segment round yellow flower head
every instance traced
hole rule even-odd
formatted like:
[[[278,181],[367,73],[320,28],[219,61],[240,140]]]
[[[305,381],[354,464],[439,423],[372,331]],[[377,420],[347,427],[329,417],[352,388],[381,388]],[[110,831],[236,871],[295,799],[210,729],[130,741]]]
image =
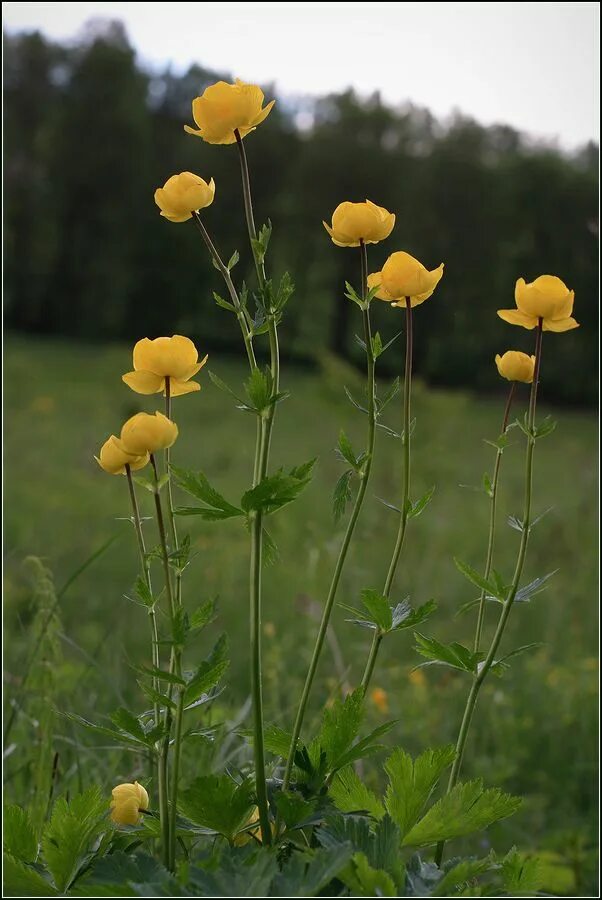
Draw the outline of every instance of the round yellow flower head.
[[[259,823],[259,810],[257,806],[254,806],[246,820],[243,827],[247,829],[241,832],[235,836],[233,842],[235,846],[242,846],[248,843],[252,840],[262,843],[262,832]],[[271,827],[272,835],[275,836],[275,822],[271,822]],[[256,823],[257,827],[249,829],[248,826]]]
[[[548,275],[541,275],[528,285],[522,277],[517,280],[515,290],[516,309],[497,311],[499,317],[511,324],[519,325],[530,330],[537,326],[540,317],[543,321],[543,331],[564,332],[580,326],[572,316],[574,297],[574,291],[568,289],[559,277]]]
[[[381,713],[386,714],[389,710],[388,697],[387,693],[383,688],[375,687],[371,692],[370,697],[374,705]]]
[[[111,820],[117,825],[138,825],[141,819],[141,810],[147,810],[149,806],[149,799],[148,794],[144,787],[137,782],[132,783],[124,783],[117,786],[112,790],[111,811]]]
[[[212,204],[215,193],[215,186],[213,178],[208,183],[199,176],[189,172],[184,172],[170,177],[162,188],[156,190],[154,196],[155,202],[161,211],[161,215],[170,221],[178,223],[184,222],[191,218],[193,213]]]
[[[189,338],[179,335],[168,337],[160,337],[153,340],[145,338],[137,342],[133,351],[133,361],[134,371],[123,374],[122,379],[133,391],[142,394],[165,393],[166,377],[170,379],[170,396],[178,396],[200,390],[200,384],[190,380],[206,363],[208,355],[198,362],[198,352],[194,344]]]
[[[142,468],[148,464],[149,460],[149,454],[145,452],[139,455],[130,453],[126,450],[123,444],[115,435],[111,435],[101,448],[99,456],[94,458],[105,472],[116,475],[126,473],[126,464],[134,471]]]
[[[510,381],[516,381],[528,384],[533,383],[535,364],[535,356],[529,356],[523,352],[508,350],[501,356],[497,353],[495,360],[499,374],[504,378]]]
[[[332,227],[325,222],[323,224],[335,245],[343,247],[352,247],[359,246],[362,240],[365,244],[377,243],[390,235],[395,223],[395,215],[367,200],[357,203],[346,201],[338,205],[332,216]]]
[[[126,421],[121,430],[121,440],[127,452],[135,454],[154,453],[159,450],[171,447],[177,438],[178,434],[178,426],[159,411],[152,415],[142,412],[135,415]]]
[[[263,108],[264,95],[259,86],[237,80],[232,84],[221,81],[206,88],[202,95],[194,99],[192,105],[192,114],[198,130],[185,125],[185,131],[201,138],[211,144],[231,144],[236,142],[235,129],[242,139],[257,127],[269,114],[274,104],[274,99]]]
[[[368,276],[368,288],[380,286],[380,290],[375,294],[376,298],[390,302],[392,306],[406,307],[405,297],[410,298],[410,305],[414,307],[422,303],[431,296],[443,274],[444,264],[431,271],[427,270],[421,263],[409,254],[403,251],[399,251],[394,253],[389,257],[380,273],[374,273]]]

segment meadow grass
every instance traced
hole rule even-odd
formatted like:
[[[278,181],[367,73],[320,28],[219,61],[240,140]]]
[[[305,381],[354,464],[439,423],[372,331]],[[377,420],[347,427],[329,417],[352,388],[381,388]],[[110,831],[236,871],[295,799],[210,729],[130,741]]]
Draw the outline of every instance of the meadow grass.
[[[7,337],[5,377],[5,624],[8,679],[15,688],[31,645],[32,603],[22,560],[32,554],[44,558],[60,587],[75,569],[113,534],[117,540],[72,586],[61,601],[65,682],[60,702],[84,716],[101,716],[125,701],[135,708],[143,703],[127,661],[148,658],[148,630],[143,609],[126,599],[137,573],[136,545],[130,524],[126,480],[104,474],[93,460],[103,441],[133,412],[161,408],[161,398],[135,396],[119,379],[131,363],[130,348]],[[490,678],[481,695],[463,772],[527,797],[523,813],[495,829],[504,842],[549,849],[551,863],[563,863],[569,891],[578,883],[595,826],[597,558],[597,428],[591,412],[546,409],[545,354],[552,351],[553,336],[544,352],[541,416],[552,413],[559,427],[536,446],[534,514],[552,508],[533,530],[524,581],[558,569],[544,592],[513,610],[502,650],[540,640],[543,646],[517,659],[502,679]],[[326,357],[317,373],[284,368],[282,386],[292,393],[279,407],[272,452],[273,465],[293,466],[318,455],[315,477],[301,499],[268,522],[281,558],[266,570],[264,588],[265,718],[290,728],[345,521],[332,524],[332,491],[342,468],[333,451],[341,426],[360,452],[366,430],[363,416],[345,399],[344,384],[360,395],[363,376],[336,360]],[[483,398],[464,392],[427,389],[417,380],[414,390],[413,500],[435,484],[431,505],[410,526],[392,596],[395,603],[409,595],[415,605],[435,598],[439,610],[420,630],[441,640],[472,644],[476,610],[456,618],[458,607],[478,594],[456,569],[454,555],[481,570],[486,548],[489,508],[485,493],[471,490],[492,467],[495,451],[482,440],[498,437],[505,395]],[[195,556],[184,578],[184,602],[190,610],[210,596],[218,596],[219,616],[211,634],[228,631],[233,650],[225,703],[235,710],[248,700],[247,611],[248,535],[237,520],[212,524],[191,518],[180,521],[180,532],[189,532]],[[386,690],[390,717],[400,719],[387,740],[413,751],[454,740],[468,685],[464,679],[436,666],[412,671],[421,662],[406,631],[384,640],[372,684]],[[173,414],[181,429],[172,457],[177,465],[204,470],[211,482],[233,503],[251,485],[255,423],[211,383],[204,370],[201,393],[175,400]],[[400,443],[379,431],[373,475],[337,600],[356,606],[361,588],[381,588],[396,532],[396,516],[376,498],[400,501]],[[346,622],[350,615],[337,606],[330,641],[320,665],[305,730],[309,734],[324,703],[344,685],[360,682],[371,634]],[[502,464],[496,568],[510,578],[520,535],[505,524],[508,514],[521,514],[524,436],[515,428]],[[246,374],[246,365],[214,354],[207,366],[237,391]],[[400,396],[390,404],[387,421],[394,428],[400,423]],[[139,491],[143,515],[152,516],[152,496]],[[369,716],[375,725],[386,716],[369,703]],[[576,860],[566,859],[567,833],[575,847]],[[525,413],[527,389],[521,392],[516,412]],[[490,635],[496,610],[488,609],[486,633]],[[145,523],[150,545],[154,522]]]

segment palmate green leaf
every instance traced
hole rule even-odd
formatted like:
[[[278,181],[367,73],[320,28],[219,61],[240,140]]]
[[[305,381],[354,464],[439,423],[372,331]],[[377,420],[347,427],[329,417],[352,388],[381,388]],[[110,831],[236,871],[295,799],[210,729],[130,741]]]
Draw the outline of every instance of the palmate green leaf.
[[[388,814],[398,827],[402,838],[409,832],[419,819],[443,771],[452,764],[456,751],[452,744],[432,750],[427,750],[414,760],[407,752],[400,748],[396,749],[386,762],[385,767],[389,780],[385,798],[385,803]]]
[[[35,869],[29,866],[6,851],[3,856],[3,896],[12,897],[45,897],[58,896],[58,893],[46,878]]]
[[[338,769],[358,760],[373,755],[385,747],[377,740],[390,731],[399,720],[392,720],[381,725],[376,728],[365,737],[355,743],[334,762],[333,769]]]
[[[324,710],[321,726],[317,738],[310,744],[311,748],[319,748],[325,753],[329,767],[334,768],[338,761],[351,746],[359,731],[363,717],[363,707],[364,689],[360,687],[350,694],[343,700],[338,698],[334,701],[331,707]]]
[[[247,513],[255,512],[272,513],[295,500],[309,482],[311,478],[311,473],[317,457],[307,462],[290,470],[288,474],[281,470],[264,478],[253,488],[245,492],[241,500],[241,507]]]
[[[322,848],[312,851],[294,854],[275,878],[272,891],[272,896],[287,897],[314,897],[324,890],[331,881],[337,876],[350,860],[354,851],[350,843],[330,848]]]
[[[543,868],[537,856],[527,856],[521,853],[514,847],[508,853],[501,862],[501,870],[503,886],[508,895],[522,897],[534,894],[543,887]]]
[[[90,851],[93,842],[108,825],[106,818],[109,803],[98,787],[93,787],[75,796],[68,804],[64,798],[59,798],[55,803],[51,818],[43,831],[42,846],[44,859],[59,892],[65,893],[77,874],[84,859]]]
[[[318,798],[307,800],[298,792],[280,792],[276,796],[276,804],[278,812],[289,831],[319,823],[324,817],[323,804],[318,808],[319,803]]]
[[[484,789],[481,779],[469,782],[458,784],[450,792],[435,803],[422,819],[407,833],[402,842],[402,846],[425,846],[465,836],[482,830],[499,820],[515,813],[521,805],[521,799],[504,793],[497,789]]]
[[[179,807],[182,813],[193,823],[213,830],[223,835],[230,841],[246,825],[254,804],[254,795],[252,783],[248,778],[239,784],[226,774],[197,777],[188,788],[180,792]]]
[[[196,671],[187,682],[184,692],[184,703],[187,708],[204,694],[217,685],[229,665],[228,652],[228,639],[226,634],[222,634],[218,639],[209,657],[203,661]]]
[[[258,367],[253,369],[249,378],[245,384],[245,391],[250,402],[250,406],[259,413],[266,409],[272,404],[273,381],[270,369],[267,367],[263,370]]]
[[[415,627],[428,619],[437,608],[436,602],[432,599],[414,609],[409,605],[408,598],[401,603],[396,605],[392,612],[392,630],[400,630]]]
[[[385,811],[384,805],[373,792],[368,789],[359,777],[351,765],[338,771],[329,788],[329,795],[339,810],[346,813],[365,811],[376,819],[383,818]]]
[[[361,591],[361,600],[370,615],[372,621],[383,631],[388,631],[392,628],[393,620],[392,611],[387,598],[375,590],[369,589],[365,589]]]
[[[178,886],[176,881],[158,860],[145,854],[127,854],[119,849],[96,860],[91,869],[77,884],[76,896],[177,896],[181,894],[175,892]],[[144,895],[139,891],[142,885],[150,889]]]
[[[453,865],[447,864],[447,870],[432,892],[432,896],[441,897],[448,897],[467,883],[482,875],[496,867],[492,857],[488,857],[483,859],[465,859],[456,863],[450,860]]]
[[[342,473],[335,486],[333,497],[333,517],[336,525],[344,514],[347,504],[352,498],[351,482],[354,472],[352,468]]]
[[[34,828],[29,818],[27,810],[14,804],[6,803],[4,807],[3,835],[4,845],[4,850],[11,854],[14,858],[25,863],[35,862],[38,854],[38,842]]]
[[[209,897],[264,897],[271,896],[270,885],[278,870],[278,862],[275,854],[266,848],[249,845],[241,850],[234,848],[224,848],[213,866],[203,869],[195,866],[190,872],[190,880],[195,889],[194,894]]]
[[[210,485],[202,470],[196,473],[179,467],[171,466],[171,470],[174,474],[178,485],[196,499],[206,503],[206,507],[193,508],[187,507],[174,510],[178,515],[198,515],[208,520],[226,519],[243,515],[243,511],[229,503],[223,496]]]
[[[265,749],[279,757],[287,758],[292,737],[291,733],[273,724],[267,724],[264,729],[264,745]],[[254,732],[250,731],[245,733],[245,735],[252,738]]]
[[[357,851],[353,856],[351,865],[346,867],[340,876],[351,892],[351,896],[358,897],[398,897],[396,886],[390,875],[384,869],[375,869],[369,862],[365,854]]]
[[[426,657],[430,662],[422,665],[438,664],[447,666],[474,674],[478,663],[485,657],[482,652],[474,652],[460,644],[456,642],[444,644],[432,638],[428,638],[418,632],[414,632],[417,652]]]

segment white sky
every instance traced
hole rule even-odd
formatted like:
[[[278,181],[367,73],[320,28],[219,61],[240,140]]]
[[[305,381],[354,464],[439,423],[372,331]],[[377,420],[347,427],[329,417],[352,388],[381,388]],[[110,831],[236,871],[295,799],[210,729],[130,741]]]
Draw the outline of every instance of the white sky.
[[[179,71],[193,62],[255,82],[273,82],[282,94],[320,94],[352,86],[365,95],[378,88],[389,103],[412,101],[443,117],[456,108],[484,123],[503,122],[539,137],[558,141],[569,149],[599,135],[599,4],[587,2],[443,2],[288,2],[284,3],[196,2],[73,2],[67,3],[3,2],[4,27],[9,30],[39,28],[53,39],[73,39],[81,25],[90,17],[105,16],[122,19],[143,63],[150,65],[172,64]]]

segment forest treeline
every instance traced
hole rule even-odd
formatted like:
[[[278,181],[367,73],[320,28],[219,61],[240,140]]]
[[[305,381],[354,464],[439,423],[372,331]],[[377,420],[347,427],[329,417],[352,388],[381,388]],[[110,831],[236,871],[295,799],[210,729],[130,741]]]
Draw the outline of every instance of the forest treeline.
[[[359,256],[333,246],[321,224],[340,201],[370,199],[398,214],[392,238],[370,250],[370,268],[376,271],[393,250],[406,249],[431,268],[445,261],[445,276],[435,299],[420,309],[415,348],[417,374],[431,384],[491,389],[499,382],[492,357],[508,348],[531,350],[532,333],[502,324],[494,310],[512,306],[515,278],[558,273],[576,293],[575,315],[582,327],[561,337],[551,336],[545,347],[545,399],[581,405],[594,403],[597,395],[598,252],[597,191],[598,147],[591,143],[572,155],[538,144],[506,125],[484,127],[459,113],[445,124],[411,104],[392,109],[376,95],[364,99],[350,91],[296,104],[280,97],[267,122],[245,141],[252,173],[257,222],[271,218],[270,270],[277,276],[290,270],[296,286],[282,330],[284,355],[311,363],[325,353],[356,359],[357,308],[344,298],[344,280],[359,281]],[[139,61],[119,22],[90,22],[76,44],[58,45],[35,33],[4,36],[5,218],[5,325],[14,330],[86,340],[132,339],[177,332],[191,335],[204,352],[240,352],[236,322],[215,304],[212,292],[222,287],[192,222],[175,225],[160,219],[152,194],[170,175],[187,169],[216,182],[216,199],[202,215],[224,257],[240,251],[237,279],[253,281],[243,216],[236,148],[208,145],[184,133],[183,125],[191,122],[191,101],[210,83],[232,73],[216,73],[194,65],[183,75],[147,70]],[[375,302],[376,325],[389,337],[402,327],[403,315]],[[401,366],[402,341],[381,360],[392,372]],[[398,91],[403,94],[403,67]]]

